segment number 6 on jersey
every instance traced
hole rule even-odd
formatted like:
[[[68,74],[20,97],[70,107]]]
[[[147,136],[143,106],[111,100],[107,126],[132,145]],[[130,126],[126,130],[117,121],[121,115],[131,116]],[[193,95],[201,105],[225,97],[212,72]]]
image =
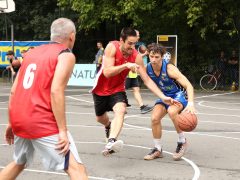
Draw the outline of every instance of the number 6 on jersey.
[[[37,67],[36,64],[29,64],[27,68],[26,69],[25,75],[24,76],[23,85],[24,89],[28,89],[32,86],[34,78],[34,71],[35,71]]]

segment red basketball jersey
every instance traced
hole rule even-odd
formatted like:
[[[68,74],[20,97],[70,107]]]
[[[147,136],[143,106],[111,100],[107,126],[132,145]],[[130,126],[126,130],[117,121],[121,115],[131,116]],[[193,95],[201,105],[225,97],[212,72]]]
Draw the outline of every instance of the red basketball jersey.
[[[101,96],[106,96],[114,94],[118,92],[122,92],[125,91],[125,81],[127,76],[129,72],[129,68],[124,70],[120,73],[112,77],[108,78],[105,77],[103,73],[104,61],[104,55],[103,57],[103,65],[101,69],[98,73],[96,78],[95,85],[92,91],[94,93]],[[120,45],[119,41],[113,41],[109,43],[111,43],[116,47],[115,62],[115,66],[118,66],[128,62],[135,63],[135,60],[138,53],[137,52],[134,48],[132,55],[127,58],[125,58],[120,50]]]
[[[10,116],[10,120],[14,134],[20,137],[30,139],[43,137],[51,135],[58,133],[58,129],[57,125],[51,106],[51,99],[50,94],[52,81],[57,63],[58,56],[62,51],[68,49],[64,45],[55,43],[51,43],[53,44],[43,45],[35,48],[26,53],[19,72],[18,83],[10,105],[10,110],[9,114]]]

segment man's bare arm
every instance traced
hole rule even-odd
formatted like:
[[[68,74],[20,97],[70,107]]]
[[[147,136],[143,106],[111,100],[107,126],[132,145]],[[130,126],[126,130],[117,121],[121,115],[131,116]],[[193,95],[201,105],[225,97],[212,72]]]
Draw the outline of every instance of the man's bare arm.
[[[118,66],[114,66],[116,58],[115,60],[116,49],[115,46],[111,43],[109,43],[106,48],[105,51],[105,55],[103,57],[103,72],[104,76],[108,78],[116,75],[120,73],[124,70],[128,68],[134,71],[137,66],[135,63],[126,63]]]
[[[68,81],[73,69],[75,62],[75,56],[71,53],[63,53],[59,55],[58,60],[58,64],[57,64],[52,83],[51,90],[51,103],[53,112],[56,119],[59,130],[65,130],[67,129],[66,125],[65,108],[65,100],[64,91],[66,87]]]
[[[178,68],[171,64],[170,63],[167,67],[167,70],[169,77],[174,79],[181,85],[186,89],[188,97],[188,101],[191,102],[195,101],[194,100],[194,89],[190,82],[189,81],[178,69]]]

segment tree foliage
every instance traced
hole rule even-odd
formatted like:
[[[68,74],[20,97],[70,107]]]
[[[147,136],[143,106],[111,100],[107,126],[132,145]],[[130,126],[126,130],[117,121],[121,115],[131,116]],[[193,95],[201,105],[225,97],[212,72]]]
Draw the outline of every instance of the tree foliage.
[[[69,7],[77,13],[78,13],[79,19],[79,28],[87,30],[94,29],[99,26],[102,22],[107,21],[119,23],[124,18],[131,20],[134,26],[136,26],[142,23],[142,19],[140,15],[142,14],[146,14],[146,12],[150,13],[156,6],[156,0],[119,0],[115,1],[111,0],[97,0],[99,1],[91,0],[71,0],[73,1],[65,0],[58,0],[60,6],[65,7],[71,6]]]
[[[240,25],[240,10],[239,12],[240,5],[240,1],[230,0],[194,0],[196,1],[188,0],[184,0],[184,2],[187,7],[187,22],[190,27],[194,27],[198,28],[200,33],[202,37],[205,37],[207,32],[212,31],[218,33],[224,33],[229,35],[230,36],[239,35]]]
[[[159,34],[174,34],[178,35],[178,66],[186,71],[201,70],[200,68],[194,68],[192,67],[209,64],[217,55],[219,51],[227,47],[229,52],[237,47],[239,43],[240,17],[240,1],[228,0],[132,0],[44,0],[38,1],[16,0],[16,11],[8,14],[0,14],[0,20],[1,28],[0,38],[10,40],[10,20],[13,22],[15,31],[15,40],[49,40],[49,28],[52,21],[59,17],[67,17],[73,20],[78,28],[77,37],[74,52],[77,56],[77,59],[87,63],[91,62],[96,52],[96,41],[101,40],[105,45],[109,40],[117,39],[123,26],[131,26],[139,30],[141,35],[141,40],[147,44],[152,42],[156,42],[156,36]],[[6,29],[8,29],[8,39]]]

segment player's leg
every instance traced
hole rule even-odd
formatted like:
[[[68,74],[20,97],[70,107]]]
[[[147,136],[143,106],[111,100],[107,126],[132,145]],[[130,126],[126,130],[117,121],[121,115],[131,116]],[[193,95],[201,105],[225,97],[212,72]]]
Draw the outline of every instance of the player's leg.
[[[111,96],[110,100],[109,98],[109,103],[114,113],[114,117],[111,123],[111,131],[110,133],[108,142],[105,148],[102,152],[103,155],[106,156],[115,152],[117,152],[121,150],[123,145],[123,143],[121,140],[117,140],[118,137],[121,131],[123,125],[124,117],[126,110],[126,106],[128,103],[127,97],[125,92],[120,92]]]
[[[24,169],[26,164],[27,164],[31,163],[33,156],[34,149],[31,143],[31,141],[15,136],[14,139],[14,161],[7,165],[0,173],[0,179],[3,180],[11,180],[16,179],[16,178]]]
[[[111,108],[108,104],[109,98],[108,96],[99,96],[95,94],[93,94],[94,105],[95,109],[96,118],[97,122],[98,122],[104,125],[105,127],[105,129],[106,139],[110,138],[109,137],[111,125],[111,123],[107,114],[107,111],[111,110]]]
[[[144,159],[147,160],[152,160],[157,158],[161,158],[162,156],[162,144],[161,146],[162,129],[161,120],[166,114],[167,113],[166,108],[163,104],[156,104],[152,112],[151,119],[152,132],[154,144],[154,148],[150,151],[150,153],[145,156]]]
[[[84,165],[77,162],[72,153],[70,153],[69,158],[69,165],[67,170],[64,171],[70,176],[71,180],[87,180],[88,178],[85,167],[84,166]]]
[[[0,179],[5,180],[12,180],[16,179],[18,175],[22,172],[23,169],[24,171],[25,165],[26,164],[18,164],[14,161],[12,162],[5,167],[0,173]]]
[[[104,114],[100,116],[96,116],[96,118],[97,122],[98,122],[104,125],[105,129],[106,140],[107,139],[108,139],[110,134],[111,126],[111,121],[110,121],[108,116],[106,112]]]
[[[180,106],[173,105],[169,106],[167,111],[169,116],[172,121],[177,132],[178,133],[182,132],[179,128],[177,123],[176,118],[179,113],[183,108],[183,107],[182,103]]]
[[[183,93],[179,93],[173,98],[176,100],[180,102],[182,104],[179,106],[173,105],[169,106],[168,110],[167,111],[169,115],[170,119],[171,119],[178,134],[177,147],[174,153],[173,154],[173,159],[176,160],[180,160],[181,158],[184,154],[186,152],[187,144],[186,137],[185,139],[184,133],[178,126],[176,119],[176,118],[181,111],[186,107],[187,103],[187,101],[184,94]]]
[[[119,102],[115,104],[113,108],[114,114],[114,118],[111,124],[111,132],[109,138],[116,138],[118,137],[123,125],[124,117],[126,109],[126,103],[120,102]]]

